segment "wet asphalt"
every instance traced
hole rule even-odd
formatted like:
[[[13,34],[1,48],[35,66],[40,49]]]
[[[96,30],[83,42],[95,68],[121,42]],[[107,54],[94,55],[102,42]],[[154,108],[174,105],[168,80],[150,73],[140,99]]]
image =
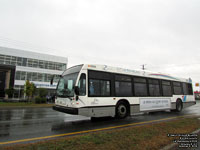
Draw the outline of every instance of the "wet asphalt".
[[[171,112],[169,111],[146,114],[140,115],[142,114],[135,115],[122,120],[119,120],[111,118],[104,118],[94,122],[89,119],[91,118],[81,116],[71,115],[66,114],[55,111],[50,108],[0,108],[0,143],[3,142],[12,141],[30,138],[40,137],[74,132],[95,129],[109,127],[119,125],[148,121],[161,119],[166,118],[186,115],[191,114],[200,116],[200,101],[197,101],[196,105],[189,107],[185,109],[180,113]]]

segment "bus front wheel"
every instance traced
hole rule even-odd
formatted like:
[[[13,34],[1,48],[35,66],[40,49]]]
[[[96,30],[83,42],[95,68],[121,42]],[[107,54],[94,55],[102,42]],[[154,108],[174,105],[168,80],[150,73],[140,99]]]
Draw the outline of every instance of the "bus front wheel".
[[[127,103],[121,102],[118,104],[117,103],[116,110],[116,118],[122,119],[127,117],[128,115],[128,108],[126,104]]]

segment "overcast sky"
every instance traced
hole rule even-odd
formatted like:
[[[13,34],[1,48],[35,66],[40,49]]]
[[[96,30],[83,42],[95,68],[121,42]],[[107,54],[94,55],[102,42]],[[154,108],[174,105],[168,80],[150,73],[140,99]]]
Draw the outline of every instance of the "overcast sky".
[[[200,0],[106,0],[13,0],[0,0],[0,46],[5,46],[38,52],[51,54],[61,56],[68,57],[69,61],[68,67],[82,63],[87,63],[104,64],[132,69],[140,69],[142,64],[146,64],[146,68],[151,71],[162,72],[178,76],[187,78],[191,77],[196,82],[200,82]]]

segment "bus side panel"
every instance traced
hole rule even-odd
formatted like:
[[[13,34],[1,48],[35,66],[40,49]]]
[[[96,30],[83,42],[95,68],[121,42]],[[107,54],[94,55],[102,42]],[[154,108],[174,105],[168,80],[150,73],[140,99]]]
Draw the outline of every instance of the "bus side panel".
[[[102,107],[94,107],[80,108],[79,111],[79,115],[81,115],[91,117],[102,117],[109,116],[114,117],[115,115],[115,108],[114,106],[112,107],[100,106]]]
[[[130,108],[130,115],[132,115],[136,113],[139,113],[140,111],[140,105],[138,104],[134,104],[136,105],[131,105]]]
[[[196,104],[196,102],[194,96],[195,95],[184,95],[183,97],[182,95],[183,107],[184,108],[189,107]]]
[[[188,107],[196,104],[196,102],[194,98],[194,95],[173,95],[172,99],[171,103],[172,101],[171,105],[171,109],[176,109],[176,101],[177,99],[181,99],[183,106],[183,108],[187,108]]]

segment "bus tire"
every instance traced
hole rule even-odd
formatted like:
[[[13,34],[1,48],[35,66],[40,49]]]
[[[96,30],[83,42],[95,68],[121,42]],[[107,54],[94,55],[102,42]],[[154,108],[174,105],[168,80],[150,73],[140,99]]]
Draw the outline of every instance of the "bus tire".
[[[128,107],[126,103],[124,102],[119,102],[116,106],[116,118],[121,119],[126,118],[128,115]]]
[[[91,121],[94,122],[98,121],[99,118],[97,117],[91,117]]]
[[[183,107],[182,102],[179,98],[176,102],[176,109],[171,111],[175,112],[181,112]]]
[[[183,107],[182,102],[180,99],[178,101],[177,99],[176,106],[176,110],[177,112],[181,112]]]

